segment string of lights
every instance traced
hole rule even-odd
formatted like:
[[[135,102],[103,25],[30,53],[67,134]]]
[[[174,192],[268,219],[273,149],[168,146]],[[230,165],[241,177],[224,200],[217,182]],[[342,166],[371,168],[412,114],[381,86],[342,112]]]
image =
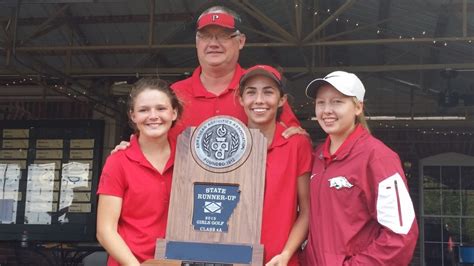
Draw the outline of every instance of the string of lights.
[[[376,35],[383,35],[383,38],[394,39],[408,39],[414,41],[418,39],[425,39],[429,37],[433,37],[434,33],[427,29],[408,35],[404,35],[389,28],[384,28],[379,25],[356,19],[342,15],[338,15],[332,23],[344,23],[346,30],[350,31],[351,30],[366,27],[366,33],[373,33]],[[293,4],[297,8],[301,7],[315,16],[319,16],[321,19],[325,19],[335,14],[338,10],[333,10],[329,8],[325,9],[315,9],[309,6],[305,6],[303,2]],[[79,97],[88,95],[87,88],[72,89],[59,84],[55,84],[50,87],[55,90],[63,91],[68,96],[76,99]],[[5,80],[0,80],[0,86],[19,86],[33,82],[33,77],[18,77],[20,78]],[[313,101],[308,101],[294,106],[295,113],[303,117],[307,111],[313,109]],[[445,48],[449,46],[449,41],[439,41],[444,38],[437,38],[431,42],[437,48]],[[445,39],[449,39],[458,42],[463,38],[446,37]],[[472,44],[473,39],[468,39],[464,41],[469,44]]]
[[[427,30],[423,30],[420,32],[414,33],[411,35],[404,35],[397,32],[391,29],[381,27],[377,25],[378,26],[373,26],[375,35],[381,35],[383,34],[385,38],[390,39],[406,39],[414,41],[427,38],[430,35]],[[474,40],[474,37],[444,37],[436,37],[436,39],[432,40],[433,45],[436,45],[441,42],[441,44],[436,47],[447,47],[449,43],[448,39],[449,40],[457,42],[464,42],[467,44],[472,44]],[[346,27],[351,25],[354,30],[360,27],[365,27],[370,26],[370,24],[344,16],[345,15],[340,15],[334,19],[335,23],[345,23]],[[317,10],[313,10],[313,8],[308,6],[303,8],[309,11],[315,16],[319,16],[325,18],[335,13],[330,8],[326,9]],[[299,4],[295,4],[295,8],[299,7]],[[431,37],[434,38],[434,36]],[[445,39],[445,41],[442,40]]]

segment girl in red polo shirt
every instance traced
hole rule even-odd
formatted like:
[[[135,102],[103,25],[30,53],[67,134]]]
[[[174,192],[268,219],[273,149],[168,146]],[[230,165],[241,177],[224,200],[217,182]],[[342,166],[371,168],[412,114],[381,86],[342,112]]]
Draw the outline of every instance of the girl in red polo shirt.
[[[411,260],[418,236],[418,229],[412,202],[408,192],[406,180],[398,155],[370,134],[363,112],[364,86],[356,75],[342,71],[336,71],[323,78],[313,80],[306,89],[307,96],[315,100],[315,112],[318,123],[328,135],[326,142],[315,149],[315,158],[310,182],[311,198],[310,226],[308,241],[305,251],[305,265],[311,266],[326,265],[408,265]]]
[[[155,78],[147,78],[138,81],[131,91],[129,101],[129,116],[131,124],[136,131],[138,138],[132,139],[130,147],[126,150],[119,151],[109,156],[104,166],[101,176],[98,190],[99,198],[97,220],[97,239],[109,254],[108,265],[138,265],[145,260],[153,258],[156,239],[165,237],[174,157],[175,145],[168,137],[168,131],[174,124],[182,112],[182,106],[166,82]]]
[[[282,86],[280,73],[274,68],[264,65],[257,65],[247,70],[241,79],[239,91],[240,101],[248,118],[248,127],[259,129],[268,141],[265,187],[261,242],[264,246],[264,258],[266,265],[282,266],[287,265],[299,265],[297,251],[307,235],[309,216],[309,175],[311,168],[311,144],[307,136],[297,134],[287,139],[283,138],[281,133],[286,129],[276,120],[287,98]]]

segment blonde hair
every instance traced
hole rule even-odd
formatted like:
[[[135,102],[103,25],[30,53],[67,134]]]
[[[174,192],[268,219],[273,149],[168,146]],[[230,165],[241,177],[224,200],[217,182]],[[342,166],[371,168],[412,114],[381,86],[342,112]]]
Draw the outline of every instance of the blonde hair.
[[[356,125],[359,124],[363,126],[369,133],[371,133],[370,129],[368,125],[367,120],[364,113],[365,110],[364,105],[362,105],[362,112],[358,115],[356,116],[355,121]],[[353,101],[355,105],[359,104],[364,104],[355,97],[352,97]]]

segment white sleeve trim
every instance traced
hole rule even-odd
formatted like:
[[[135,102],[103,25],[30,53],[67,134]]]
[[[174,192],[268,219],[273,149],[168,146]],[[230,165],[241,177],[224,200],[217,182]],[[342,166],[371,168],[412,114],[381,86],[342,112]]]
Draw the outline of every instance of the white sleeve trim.
[[[377,219],[380,224],[390,229],[394,232],[400,234],[407,234],[411,227],[415,218],[415,215],[412,202],[410,196],[403,180],[398,172],[379,183],[378,187],[377,210]]]

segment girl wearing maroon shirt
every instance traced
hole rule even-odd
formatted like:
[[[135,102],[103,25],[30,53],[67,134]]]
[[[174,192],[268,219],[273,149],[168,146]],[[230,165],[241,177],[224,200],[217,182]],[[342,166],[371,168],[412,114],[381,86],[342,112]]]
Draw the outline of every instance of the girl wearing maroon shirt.
[[[109,255],[108,265],[138,265],[145,260],[153,258],[156,239],[165,237],[169,198],[170,194],[175,145],[168,137],[168,132],[182,112],[182,106],[166,82],[155,78],[147,78],[138,81],[131,91],[129,101],[129,117],[138,137],[133,139],[129,149],[117,152],[109,156],[102,172],[98,191],[99,197],[97,220],[97,238]]]
[[[412,202],[408,192],[405,176],[398,155],[369,133],[363,112],[365,88],[359,78],[354,74],[342,71],[336,71],[323,78],[313,80],[306,88],[306,95],[315,100],[315,112],[318,123],[328,135],[325,143],[316,148],[310,184],[311,196],[310,226],[308,241],[305,251],[305,265],[311,266],[326,265],[336,266],[345,265],[408,265],[411,260],[418,236],[418,229]]]
[[[257,65],[247,70],[241,78],[239,90],[240,102],[248,118],[248,127],[259,129],[268,141],[267,152],[265,187],[261,241],[264,247],[266,265],[282,266],[289,265],[299,265],[297,251],[307,234],[309,217],[309,174],[311,167],[311,145],[307,136],[298,134],[286,139],[281,134],[285,128],[277,121],[278,115],[287,98],[283,90],[280,73],[274,68],[264,65]]]

